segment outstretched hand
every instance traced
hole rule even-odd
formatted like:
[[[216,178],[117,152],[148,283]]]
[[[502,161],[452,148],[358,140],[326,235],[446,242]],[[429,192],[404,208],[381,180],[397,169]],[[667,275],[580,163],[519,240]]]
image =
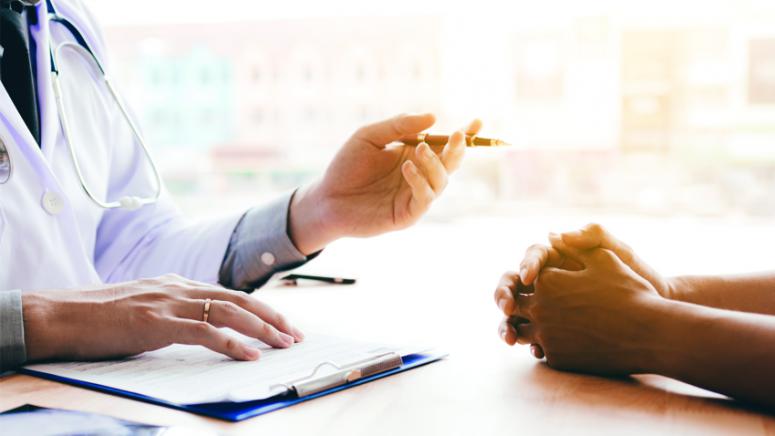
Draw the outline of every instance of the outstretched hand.
[[[292,240],[302,253],[309,254],[321,249],[328,243],[341,237],[350,236],[363,237],[406,228],[418,221],[447,186],[448,178],[460,165],[465,151],[465,134],[477,134],[482,124],[476,119],[463,131],[455,132],[445,146],[434,149],[423,143],[416,147],[391,144],[405,137],[411,137],[431,127],[436,120],[432,114],[417,115],[402,115],[360,128],[340,149],[320,181],[296,193],[292,204],[289,227]]]

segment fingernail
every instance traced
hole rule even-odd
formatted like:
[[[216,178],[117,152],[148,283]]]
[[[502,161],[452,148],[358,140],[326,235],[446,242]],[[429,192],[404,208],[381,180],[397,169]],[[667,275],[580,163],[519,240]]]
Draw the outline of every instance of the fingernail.
[[[297,342],[299,342],[303,341],[305,337],[303,333],[298,329],[294,327],[295,328],[292,328],[293,333]]]
[[[419,149],[420,152],[424,158],[430,158],[432,153],[431,149],[427,143],[424,142],[420,144]]]
[[[500,335],[501,339],[505,341],[506,339],[506,330],[504,329],[500,329]]]
[[[502,298],[498,300],[498,306],[501,311],[501,312],[505,313],[506,300],[503,298]]]
[[[519,273],[520,279],[524,285],[528,285],[527,280],[527,272],[528,272],[526,267],[522,267]]]
[[[416,166],[410,161],[406,161],[408,162],[406,165],[408,171],[412,174],[416,175],[418,174]]]
[[[290,335],[284,333],[280,333],[280,335],[282,342],[289,346],[293,344],[294,342],[294,338]]]
[[[250,347],[246,346],[244,352],[245,357],[250,360],[256,360],[260,355],[260,351],[257,349]]]

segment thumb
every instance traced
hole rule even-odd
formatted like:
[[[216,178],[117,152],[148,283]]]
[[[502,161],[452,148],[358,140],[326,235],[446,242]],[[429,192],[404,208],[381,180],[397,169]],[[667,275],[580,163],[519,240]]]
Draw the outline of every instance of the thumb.
[[[580,249],[574,246],[570,246],[569,244],[565,243],[561,235],[554,233],[550,233],[548,238],[552,247],[565,257],[579,265],[579,269],[583,269],[586,264],[585,259],[586,261],[585,249]]]
[[[354,138],[358,139],[378,148],[383,148],[388,144],[405,136],[419,133],[431,127],[435,122],[435,115],[428,113],[424,114],[402,114],[395,117],[365,126],[361,128],[354,134]]]
[[[614,239],[602,227],[596,224],[590,224],[581,229],[562,233],[561,238],[564,243],[571,247],[583,250],[586,250],[596,248],[606,248],[610,249],[610,239]]]
[[[580,250],[586,250],[596,248],[600,248],[610,250],[620,260],[637,274],[644,278],[654,285],[663,296],[668,288],[663,278],[647,264],[637,256],[629,245],[621,241],[610,233],[604,228],[598,224],[589,224],[581,230],[562,234],[561,241],[567,246]]]
[[[601,248],[609,250],[613,252],[626,264],[632,267],[635,260],[632,249],[626,244],[619,240],[600,225],[592,223],[580,230],[563,233],[561,236],[563,242],[569,246],[581,250],[586,250],[596,248]]]

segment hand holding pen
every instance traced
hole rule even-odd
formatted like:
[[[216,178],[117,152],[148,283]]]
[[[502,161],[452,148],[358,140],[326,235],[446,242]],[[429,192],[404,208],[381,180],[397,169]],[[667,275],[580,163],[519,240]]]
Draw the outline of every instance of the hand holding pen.
[[[376,155],[395,154],[400,161],[399,166],[390,161],[389,166],[394,170],[399,168],[412,190],[412,197],[420,184],[420,172],[429,179],[423,183],[430,189],[441,191],[446,183],[446,172],[454,172],[462,158],[463,147],[498,147],[511,145],[502,140],[477,136],[482,124],[478,119],[470,123],[464,131],[459,131],[450,136],[444,135],[434,135],[422,132],[399,136],[401,128],[396,125],[395,121],[403,118],[399,117],[385,123],[391,132],[385,134],[385,145],[375,144],[368,140],[360,148],[374,151],[376,156],[363,156],[361,160],[377,164]],[[299,274],[291,274],[282,278],[282,283],[288,286],[295,286],[302,280],[338,285],[355,283],[356,279]],[[365,129],[361,129],[351,140],[358,139]],[[354,166],[350,171],[360,169],[357,161],[353,162]],[[391,205],[391,214],[395,220],[395,205]],[[398,147],[389,147],[391,138]],[[363,226],[370,220],[361,221],[357,226]],[[369,212],[373,212],[374,203],[369,205]],[[369,197],[363,191],[358,196]],[[434,159],[426,158],[428,154],[433,155]],[[364,176],[374,174],[367,172]],[[369,184],[370,189],[375,184]],[[435,195],[427,196],[432,199]]]
[[[399,115],[399,116],[362,127],[355,132],[338,152],[320,180],[296,191],[291,202],[288,221],[291,240],[300,252],[306,255],[319,251],[332,241],[344,237],[366,237],[409,227],[421,218],[433,202],[445,189],[450,175],[460,166],[466,147],[466,135],[477,135],[482,123],[476,119],[462,131],[454,132],[444,146],[436,147],[423,143],[416,147],[410,146],[392,147],[393,143],[428,130],[436,122],[433,114]]]
[[[466,148],[504,145],[503,141],[477,137],[482,121],[474,120],[465,128],[448,136],[423,134],[436,122],[433,114],[398,115],[399,116],[362,127],[353,134],[336,155],[322,179],[296,191],[291,202],[288,221],[291,240],[302,254],[308,255],[320,250],[332,241],[344,237],[365,237],[406,228],[417,222],[446,187],[449,177],[461,164]],[[404,146],[392,146],[402,142]]]

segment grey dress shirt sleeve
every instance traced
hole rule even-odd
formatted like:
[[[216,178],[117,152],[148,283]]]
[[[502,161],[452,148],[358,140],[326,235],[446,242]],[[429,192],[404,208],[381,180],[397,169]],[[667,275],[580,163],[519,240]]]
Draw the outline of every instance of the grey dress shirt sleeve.
[[[300,266],[315,257],[318,252],[308,257],[299,252],[289,237],[288,228],[289,207],[293,194],[289,194],[265,206],[251,209],[241,219],[234,230],[220,269],[219,283],[227,288],[251,291],[265,284],[275,273],[288,270]]]
[[[26,352],[24,336],[24,328],[22,314],[22,304],[21,291],[17,290],[0,291],[0,373],[17,368],[25,362],[26,358]]]

